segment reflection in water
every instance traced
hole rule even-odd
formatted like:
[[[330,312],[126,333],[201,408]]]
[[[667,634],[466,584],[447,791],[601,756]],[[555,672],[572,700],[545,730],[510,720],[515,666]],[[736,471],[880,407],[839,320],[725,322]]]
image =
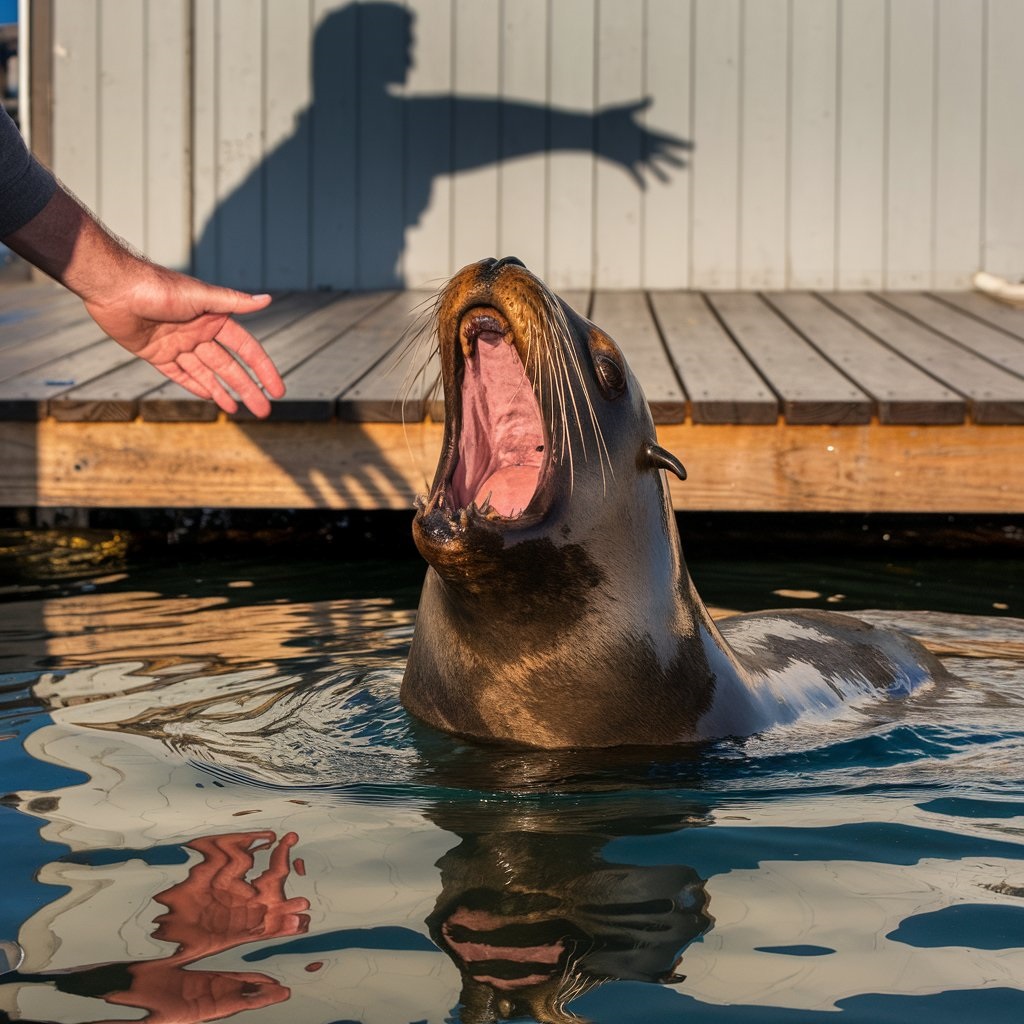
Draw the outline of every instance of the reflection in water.
[[[126,532],[82,529],[35,530],[0,528],[0,593],[22,591],[57,580],[77,578],[89,573],[114,572],[124,567],[129,545],[129,537]]]
[[[45,601],[20,601],[4,608],[4,631],[0,638],[0,671],[17,668],[99,666],[127,660],[145,666],[146,674],[163,674],[184,664],[202,665],[205,672],[218,666],[261,665],[335,668],[341,659],[359,658],[359,665],[392,664],[409,643],[404,634],[394,637],[387,631],[411,626],[412,614],[386,599],[315,601],[288,601],[282,598],[247,606],[238,600],[242,591],[225,588],[224,593],[170,598],[148,591],[86,593]],[[110,694],[99,687],[92,695],[101,700]],[[46,657],[40,655],[45,641]]]
[[[676,972],[683,948],[710,926],[705,887],[696,872],[686,865],[638,865],[607,861],[601,851],[618,834],[664,834],[697,823],[690,807],[669,798],[641,818],[621,816],[628,805],[605,806],[608,818],[599,823],[592,813],[569,818],[575,828],[564,834],[565,817],[540,809],[493,809],[482,816],[439,803],[427,815],[459,833],[460,843],[440,857],[441,891],[424,923],[432,939],[460,970],[459,1020],[474,1024],[526,1015],[540,1022],[576,1021],[566,1004],[602,983],[622,979],[672,986],[685,980]],[[12,972],[4,981],[18,994],[17,1006],[38,1005],[41,988],[51,996],[43,1005],[68,1006],[52,996],[101,999],[108,1009],[87,1019],[106,1020],[110,1005],[143,1009],[150,1024],[191,1024],[288,1001],[293,988],[280,979],[281,960],[293,955],[303,961],[306,978],[323,970],[326,960],[354,947],[427,951],[431,947],[399,928],[398,942],[385,928],[336,930],[309,937],[311,912],[321,918],[323,908],[304,896],[288,896],[285,887],[306,877],[305,858],[289,860],[300,836],[261,830],[198,837],[182,846],[197,857],[184,879],[155,893],[149,902],[150,939],[170,950],[152,958],[109,961],[57,970]],[[263,950],[242,955],[242,963],[272,961],[277,972],[226,969],[208,960],[257,942]],[[314,888],[323,903],[323,883],[340,882],[320,875]],[[470,819],[487,831],[469,831]]]
[[[168,909],[156,918],[152,938],[175,945],[174,952],[159,958],[126,963],[104,964],[47,976],[18,975],[10,980],[25,983],[50,983],[59,992],[98,997],[111,1004],[143,1009],[150,1024],[188,1024],[221,1019],[245,1009],[254,1009],[287,1001],[291,991],[264,973],[188,969],[203,959],[250,942],[303,934],[309,926],[307,898],[285,898],[284,885],[290,871],[289,852],[299,837],[290,832],[279,840],[271,831],[200,837],[184,845],[202,857],[190,870],[185,880],[155,895],[152,900]],[[269,851],[269,866],[250,882],[246,876],[253,868],[257,851]]]
[[[788,1024],[811,1024],[837,1009],[854,1020],[963,1021],[965,998],[991,1021],[1020,1020],[1024,1001],[1024,622],[948,615],[872,613],[911,630],[948,654],[964,685],[871,705],[737,742],[668,751],[531,753],[463,744],[410,722],[396,699],[412,614],[382,592],[363,600],[281,599],[252,587],[129,589],[8,604],[0,631],[4,691],[0,711],[0,767],[11,795],[0,802],[11,891],[0,906],[0,947],[10,963],[0,979],[0,1016],[32,1021],[207,1021],[264,1007],[253,1019],[390,1024],[421,1022],[720,1019],[755,1024],[780,1011]]]
[[[606,981],[621,980],[673,985],[686,979],[676,972],[684,948],[710,926],[705,887],[696,872],[687,865],[639,865],[608,862],[602,852],[617,826],[625,834],[650,834],[666,829],[666,816],[677,828],[688,823],[685,809],[656,818],[596,822],[578,831],[560,831],[557,815],[465,814],[441,804],[429,813],[438,824],[459,834],[462,841],[439,860],[442,891],[427,922],[433,941],[450,956],[462,975],[461,1020],[467,1024],[485,1024],[520,1016],[544,1022],[569,1022],[578,1018],[566,1009],[568,1003]]]

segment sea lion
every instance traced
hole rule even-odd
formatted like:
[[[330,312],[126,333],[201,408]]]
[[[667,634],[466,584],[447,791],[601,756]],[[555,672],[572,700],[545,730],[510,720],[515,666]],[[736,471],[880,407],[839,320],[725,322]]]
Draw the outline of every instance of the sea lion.
[[[940,662],[913,639],[839,614],[813,610],[771,611],[712,621],[685,567],[663,470],[686,477],[679,459],[658,446],[648,403],[617,345],[606,333],[559,299],[516,258],[485,259],[461,269],[439,293],[434,313],[446,415],[441,455],[430,493],[419,501],[413,524],[414,543],[429,564],[400,696],[411,714],[440,729],[466,737],[544,748],[658,745],[749,735],[864,694],[903,694],[946,674]]]

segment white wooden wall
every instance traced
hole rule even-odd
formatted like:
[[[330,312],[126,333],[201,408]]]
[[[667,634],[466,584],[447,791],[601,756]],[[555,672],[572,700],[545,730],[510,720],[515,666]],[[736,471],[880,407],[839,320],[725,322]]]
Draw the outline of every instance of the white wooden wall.
[[[979,267],[1016,279],[1024,275],[1024,0],[414,0],[363,6],[319,0],[55,0],[54,162],[62,178],[118,232],[156,259],[248,288],[416,286],[433,283],[481,255],[517,254],[557,287],[838,288],[964,288]],[[638,120],[646,129],[693,142],[684,168],[668,168],[664,182],[642,167],[643,188],[622,165],[602,158],[601,135],[585,116],[574,123],[588,149],[551,153],[543,124],[522,115],[523,103],[586,114],[650,98]],[[403,81],[380,55],[395,50],[393,27],[407,15],[413,24],[412,67]]]
[[[192,175],[190,133],[190,7],[186,0],[56,0],[54,7],[54,57],[53,164],[60,178],[119,234],[156,260],[175,266],[187,266],[190,258],[190,196]]]

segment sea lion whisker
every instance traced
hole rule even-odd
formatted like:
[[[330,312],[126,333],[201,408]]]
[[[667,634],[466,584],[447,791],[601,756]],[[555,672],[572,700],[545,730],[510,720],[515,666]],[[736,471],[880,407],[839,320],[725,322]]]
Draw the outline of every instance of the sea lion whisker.
[[[433,297],[433,304],[427,309],[427,303],[432,301],[428,298],[414,307],[414,319],[408,324],[399,337],[398,342],[391,354],[390,364],[387,369],[389,373],[396,367],[408,361],[411,353],[422,346],[424,338],[437,337],[433,329],[436,322],[437,298]],[[435,343],[434,350],[440,347]]]
[[[578,969],[577,964],[578,956],[569,956],[563,968],[560,982],[552,999],[552,1007],[559,1014],[570,1020],[582,1020],[566,1009],[569,1003],[586,992],[598,982],[596,978],[589,982]]]
[[[441,354],[439,314],[442,292],[435,295],[430,295],[414,307],[417,311],[413,324],[403,334],[409,336],[409,340],[402,348],[397,358],[408,359],[409,370],[402,384],[402,423],[406,422],[406,402],[417,381],[425,378],[432,358]],[[427,400],[433,400],[441,380],[439,370],[427,393]]]
[[[565,354],[566,347],[581,386],[594,432],[598,451],[598,461],[602,476],[603,492],[607,494],[607,479],[605,469],[607,449],[585,378],[572,340],[568,322],[563,311],[559,308],[556,315],[561,327],[558,349],[565,376],[565,383],[572,402],[578,431],[585,460],[589,461],[582,418],[576,401],[575,392],[569,379],[569,369]],[[607,460],[610,469],[610,455]]]
[[[423,377],[433,356],[440,353],[440,344],[435,327],[436,319],[436,298],[435,305],[429,309],[423,308],[412,323],[405,329],[396,348],[391,365],[386,372],[390,373],[400,363],[405,363],[407,368],[400,391],[403,425],[405,421],[405,405],[417,381]],[[419,305],[425,307],[428,299]]]
[[[406,410],[409,398],[417,381],[424,380],[431,362],[435,355],[440,356],[440,342],[437,317],[441,299],[440,293],[426,298],[413,309],[418,311],[412,323],[405,329],[396,348],[396,354],[389,373],[399,361],[405,361],[407,367],[400,392],[400,412],[404,443],[411,462],[416,462],[409,437]],[[427,402],[434,400],[438,386],[442,383],[440,370],[427,390]],[[424,477],[424,487],[429,489],[429,481]]]
[[[568,406],[565,399],[567,389],[578,425],[579,416],[574,395],[570,386],[561,345],[556,344],[549,346],[549,355],[553,356],[551,363],[553,380],[557,388],[562,419],[562,448],[563,456],[567,451],[570,471],[570,485],[569,489],[571,494],[574,484],[574,455],[572,445],[569,441],[570,430],[568,416]],[[587,456],[585,440],[580,429],[582,449],[585,461]]]
[[[535,323],[531,323],[527,336],[527,357],[525,365],[528,371],[531,354],[535,362],[535,375],[537,382],[537,396],[538,406],[542,416],[545,408],[545,397],[546,369],[550,374],[550,359],[545,347],[540,340],[540,334]],[[547,440],[548,450],[548,457],[552,456],[555,449],[555,441],[557,434],[553,407],[547,423],[548,436]]]
[[[603,488],[607,494],[607,481],[605,475],[605,464],[610,474],[614,479],[614,469],[601,426],[586,381],[578,355],[572,341],[571,329],[563,307],[557,302],[552,302],[554,317],[559,325],[564,342],[568,349],[586,400],[591,422],[598,446],[602,475]]]
[[[537,382],[537,389],[538,407],[543,415],[544,405],[544,379],[540,357],[540,345],[535,343],[535,331],[531,329],[528,333],[527,342],[527,357],[524,364],[528,373],[531,355],[536,363],[535,375]],[[549,423],[549,437],[552,437],[551,428]]]
[[[572,489],[574,478],[574,466],[572,446],[569,442],[569,433],[566,403],[561,379],[558,373],[558,365],[549,345],[544,347],[545,364],[551,383],[552,404],[557,404],[557,411],[559,415],[559,424],[555,422],[554,415],[556,410],[552,407],[552,416],[550,427],[552,434],[552,445],[554,449],[554,439],[556,435],[556,426],[560,426],[558,433],[560,444],[559,459],[564,462],[568,460],[570,481],[570,494]]]
[[[547,304],[550,315],[556,326],[555,333],[559,342],[559,351],[565,369],[568,385],[568,366],[565,359],[565,352],[568,351],[569,356],[583,390],[590,414],[591,421],[596,425],[595,414],[592,402],[573,341],[572,331],[565,313],[564,309],[559,302],[553,299],[548,299]],[[582,422],[577,411],[577,423],[580,428],[581,443],[586,451],[585,439],[582,431]]]

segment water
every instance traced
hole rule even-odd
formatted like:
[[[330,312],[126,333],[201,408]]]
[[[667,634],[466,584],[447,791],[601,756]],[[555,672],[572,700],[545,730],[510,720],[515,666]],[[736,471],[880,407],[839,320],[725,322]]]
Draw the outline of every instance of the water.
[[[265,558],[104,570],[101,537],[76,549],[73,567],[9,587],[0,615],[0,782],[5,881],[0,918],[0,1015],[28,1021],[264,1021],[393,1023],[512,1020],[629,1022],[992,1021],[1024,1020],[1024,635],[1022,573],[1015,559],[712,560],[690,557],[699,587],[709,603],[739,610],[790,603],[869,612],[864,617],[905,627],[939,650],[962,682],[735,741],[688,749],[544,755],[478,747],[435,734],[409,719],[396,699],[422,571],[417,563],[294,561],[278,549]],[[94,570],[83,569],[83,549],[99,552]]]

